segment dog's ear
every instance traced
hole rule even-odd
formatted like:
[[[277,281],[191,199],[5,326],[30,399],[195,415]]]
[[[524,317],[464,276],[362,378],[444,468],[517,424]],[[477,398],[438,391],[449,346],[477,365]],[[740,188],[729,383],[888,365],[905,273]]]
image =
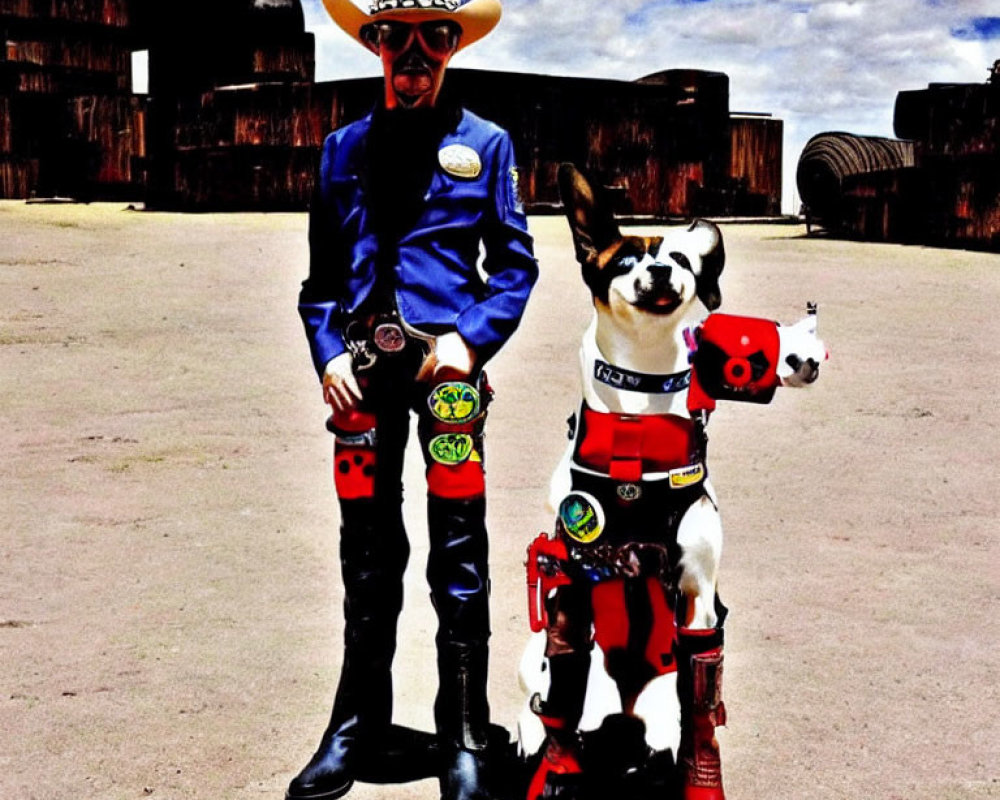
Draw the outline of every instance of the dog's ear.
[[[558,184],[565,211],[573,236],[577,260],[585,267],[596,268],[599,254],[621,240],[621,234],[608,203],[603,199],[584,175],[572,163],[562,163],[558,172]]]
[[[697,280],[697,296],[711,312],[721,307],[722,299],[719,281],[725,262],[725,252],[721,231],[715,224],[705,220],[696,219],[688,229],[688,233],[694,236],[694,249],[701,257],[701,270]]]

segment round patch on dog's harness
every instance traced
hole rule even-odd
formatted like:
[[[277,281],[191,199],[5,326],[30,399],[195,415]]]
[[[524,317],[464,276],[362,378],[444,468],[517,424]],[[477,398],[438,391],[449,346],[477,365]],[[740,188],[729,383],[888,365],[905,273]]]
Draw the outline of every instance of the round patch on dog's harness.
[[[637,483],[628,482],[619,484],[616,489],[617,494],[620,499],[626,502],[630,502],[639,499],[642,494],[642,490],[641,485]]]
[[[469,434],[461,433],[448,433],[433,437],[428,446],[430,455],[436,462],[445,465],[454,465],[463,463],[469,459],[473,452],[473,439]]]
[[[480,399],[479,392],[470,384],[459,381],[443,383],[437,386],[428,398],[428,406],[433,416],[439,421],[451,424],[462,424],[474,419],[480,412]]]
[[[467,179],[475,179],[482,173],[482,162],[478,153],[471,147],[461,144],[452,144],[441,149],[438,154],[439,163],[443,170],[452,176]]]
[[[558,516],[561,523],[568,536],[578,542],[586,544],[594,541],[601,535],[605,526],[605,514],[600,502],[592,495],[585,492],[573,491],[564,498],[559,505]]]

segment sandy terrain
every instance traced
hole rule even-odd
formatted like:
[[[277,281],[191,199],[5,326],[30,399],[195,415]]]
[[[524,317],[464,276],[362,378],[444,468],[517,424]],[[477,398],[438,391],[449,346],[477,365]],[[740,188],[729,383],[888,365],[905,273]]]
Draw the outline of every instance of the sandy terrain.
[[[0,202],[0,534],[0,797],[14,799],[277,798],[311,752],[325,723],[338,671],[341,593],[325,415],[294,306],[306,252],[304,215],[187,216],[135,213],[116,205],[38,206]],[[799,226],[729,226],[723,310],[795,321],[809,299],[820,303],[820,328],[834,356],[809,391],[782,390],[771,406],[725,405],[712,422],[711,462],[728,532],[721,591],[729,607],[726,692],[731,724],[720,734],[730,800],[954,800],[1000,796],[1000,686],[999,403],[995,354],[1000,335],[1000,256],[807,239]],[[562,219],[532,218],[543,274],[521,331],[489,370],[498,394],[490,422],[489,462],[495,626],[491,694],[496,720],[512,727],[521,701],[515,669],[527,631],[521,562],[527,542],[550,521],[543,507],[548,477],[564,445],[565,419],[576,403],[575,351],[589,311]],[[424,544],[419,463],[412,453],[408,507],[414,549],[398,664],[398,720],[429,727],[434,681],[431,615],[423,579]],[[436,783],[426,781],[399,788],[358,787],[349,797],[436,799]]]

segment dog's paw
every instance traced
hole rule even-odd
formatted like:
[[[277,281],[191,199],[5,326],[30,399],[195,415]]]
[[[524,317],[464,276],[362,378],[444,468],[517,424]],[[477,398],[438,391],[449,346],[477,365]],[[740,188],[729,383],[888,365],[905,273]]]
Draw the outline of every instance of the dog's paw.
[[[796,354],[791,354],[786,357],[785,362],[787,366],[791,368],[792,372],[786,376],[782,378],[784,385],[796,387],[801,387],[812,383],[819,377],[819,363],[811,357],[804,360]]]
[[[800,387],[813,383],[818,377],[820,364],[829,358],[828,352],[823,342],[817,335],[817,316],[813,312],[792,326],[782,326],[778,328],[780,344],[779,364],[776,371],[784,386]]]

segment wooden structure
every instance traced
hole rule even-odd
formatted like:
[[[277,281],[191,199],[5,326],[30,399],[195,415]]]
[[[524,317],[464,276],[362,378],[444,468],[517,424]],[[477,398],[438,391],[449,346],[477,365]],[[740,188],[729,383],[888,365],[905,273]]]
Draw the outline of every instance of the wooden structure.
[[[914,151],[912,142],[871,136],[859,136],[842,132],[830,132],[816,135],[807,142],[799,159],[796,175],[797,186],[805,207],[810,225],[817,223],[834,233],[868,239],[888,240],[903,234],[895,229],[900,218],[895,208],[900,198],[899,189],[903,175],[914,166]]]
[[[290,203],[284,185],[310,184],[321,134],[305,137],[294,129],[306,110],[297,107],[314,79],[314,36],[306,31],[300,0],[174,0],[149,4],[142,23],[149,49],[150,124],[147,141],[149,153],[146,201],[152,207],[197,210],[304,207],[301,196]]]
[[[799,161],[797,178],[800,192],[812,219],[835,235],[873,240],[989,249],[1000,252],[1000,62],[995,64],[985,84],[931,84],[925,90],[899,92],[894,113],[894,131],[903,141],[883,140],[839,134],[822,134],[807,143]]]
[[[25,197],[31,194],[89,196],[99,184],[101,195],[134,194],[141,177],[133,171],[133,158],[143,155],[143,101],[131,95],[131,53],[134,48],[134,22],[131,0],[0,0],[0,197]]]
[[[893,124],[897,135],[914,140],[916,162],[921,170],[924,195],[924,212],[919,223],[924,232],[923,241],[940,244],[979,247],[1000,251],[1000,60],[993,65],[989,80],[983,84],[930,84],[926,90],[901,92],[897,97]]]
[[[0,61],[0,197],[24,197],[31,193],[144,199],[150,207],[184,209],[303,209],[308,204],[322,140],[329,131],[366,113],[381,95],[381,78],[315,83],[314,38],[306,30],[299,0],[0,0],[0,30],[6,38]],[[722,73],[669,69],[632,82],[452,69],[445,88],[461,104],[511,130],[522,169],[523,195],[530,211],[557,207],[556,172],[560,161],[574,161],[610,188],[621,214],[666,217],[779,214],[782,122],[760,115],[730,115],[728,77]],[[148,49],[149,96],[131,95],[130,53]]]
[[[780,129],[779,125],[777,181],[768,182],[773,175],[757,173],[752,184],[745,172],[752,165],[733,144],[729,106],[729,79],[722,73],[687,70],[670,70],[650,75],[633,82],[545,76],[527,74],[455,70],[449,88],[465,106],[511,130],[524,175],[522,193],[530,209],[539,210],[559,203],[555,175],[562,160],[576,163],[613,191],[620,213],[656,217],[747,214],[780,206]],[[760,125],[759,118],[746,123]]]
[[[783,151],[783,122],[768,115],[733,114],[729,119],[730,141],[730,162],[729,177],[733,183],[734,199],[733,213],[754,216],[779,216],[781,212],[782,163]]]
[[[573,160],[610,188],[621,214],[675,218],[694,215],[777,214],[780,206],[781,122],[763,117],[729,118],[727,77],[723,74],[684,70],[668,71],[634,82],[543,76],[530,74],[451,69],[446,79],[446,91],[456,102],[512,131],[521,167],[522,194],[530,211],[542,211],[559,205],[556,174],[560,162]],[[327,132],[368,112],[382,93],[380,78],[306,84],[295,82],[224,87],[176,98],[174,107],[172,187],[154,202],[177,208],[303,208],[308,200],[319,146]]]

